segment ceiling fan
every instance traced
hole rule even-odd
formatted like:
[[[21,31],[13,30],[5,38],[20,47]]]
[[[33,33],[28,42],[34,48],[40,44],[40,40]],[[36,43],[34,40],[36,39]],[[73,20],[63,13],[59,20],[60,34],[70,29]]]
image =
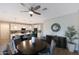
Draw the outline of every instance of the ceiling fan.
[[[36,11],[42,7],[39,5],[35,6],[31,5],[33,6],[30,6],[30,9],[29,7],[27,11],[25,10],[21,12],[28,12],[32,18],[33,14],[41,15],[41,13]],[[24,3],[20,3],[22,6],[26,8],[26,5]],[[47,10],[47,8],[43,8],[42,10]]]

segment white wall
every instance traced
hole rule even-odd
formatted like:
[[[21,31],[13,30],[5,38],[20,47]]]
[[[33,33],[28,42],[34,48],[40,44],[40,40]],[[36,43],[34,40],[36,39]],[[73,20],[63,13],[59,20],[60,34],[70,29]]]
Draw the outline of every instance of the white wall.
[[[64,36],[65,35],[65,31],[66,31],[68,26],[75,26],[76,30],[79,31],[79,13],[77,12],[78,13],[74,13],[66,15],[59,17],[51,19],[48,20],[44,22],[43,31],[43,36],[50,35]],[[51,25],[55,23],[59,23],[61,27],[60,31],[56,32],[53,32],[51,29]],[[77,45],[76,44],[75,50],[79,50],[78,48],[78,42],[77,44],[78,41],[79,40],[75,41],[77,40],[74,41]]]
[[[75,26],[75,27],[77,30],[79,26],[78,25],[78,20],[79,22],[78,18],[79,20],[78,13],[79,12],[74,13],[66,15],[59,17],[51,19],[48,20],[44,22],[43,31],[43,36],[47,35],[45,34],[52,35],[64,36],[65,32],[66,31],[68,26]],[[61,27],[60,31],[56,32],[53,32],[51,29],[51,25],[55,23],[59,23]]]

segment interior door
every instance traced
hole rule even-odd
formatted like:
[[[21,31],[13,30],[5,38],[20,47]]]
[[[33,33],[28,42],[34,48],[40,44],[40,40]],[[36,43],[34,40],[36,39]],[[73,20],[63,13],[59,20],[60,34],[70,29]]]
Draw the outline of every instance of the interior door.
[[[9,40],[9,24],[7,23],[0,23],[0,43],[3,44],[7,44]]]

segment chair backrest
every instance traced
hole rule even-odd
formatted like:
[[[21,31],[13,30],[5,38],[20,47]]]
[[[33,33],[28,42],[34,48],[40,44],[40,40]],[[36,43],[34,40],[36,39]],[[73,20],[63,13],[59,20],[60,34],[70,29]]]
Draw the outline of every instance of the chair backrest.
[[[22,41],[23,40],[21,40],[19,35],[14,36],[12,38],[12,42],[14,42],[15,47],[16,47],[18,43]]]
[[[54,40],[51,41],[50,50],[50,54],[53,54],[54,52],[54,51],[56,44]]]
[[[56,44],[54,40],[52,40],[51,43],[51,47],[53,48]]]
[[[17,51],[16,46],[14,40],[10,40],[10,42],[8,43],[11,53],[14,54],[18,52],[18,49]]]
[[[51,44],[52,36],[50,35],[46,35],[46,42],[49,44]]]

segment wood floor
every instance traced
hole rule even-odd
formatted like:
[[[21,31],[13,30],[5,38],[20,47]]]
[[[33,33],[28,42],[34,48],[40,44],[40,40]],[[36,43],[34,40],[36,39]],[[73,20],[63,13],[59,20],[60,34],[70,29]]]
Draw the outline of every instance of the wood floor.
[[[66,49],[62,48],[55,48],[54,55],[79,55],[79,53],[75,52],[70,52]]]
[[[60,48],[55,48],[54,53],[54,55],[79,55],[79,53],[75,52],[70,52],[66,49]],[[0,51],[0,56],[2,54]]]

